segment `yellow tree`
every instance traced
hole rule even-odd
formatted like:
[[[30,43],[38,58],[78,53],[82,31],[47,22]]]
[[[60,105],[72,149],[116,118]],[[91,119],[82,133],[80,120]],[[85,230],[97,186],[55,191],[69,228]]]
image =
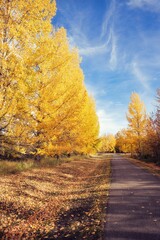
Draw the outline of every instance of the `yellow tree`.
[[[117,133],[116,136],[116,147],[117,151],[125,153],[131,153],[132,156],[136,151],[135,146],[136,144],[135,139],[132,134],[132,131],[129,129],[123,129]]]
[[[95,108],[95,104],[93,98],[89,96],[88,95],[86,90],[85,93],[85,94],[81,103],[81,110],[77,120],[78,120],[76,129],[77,141],[77,151],[81,152],[82,153],[90,153],[95,152],[97,151],[95,146],[99,133],[99,123]]]
[[[2,30],[1,34],[2,40],[1,45],[1,60],[2,58],[1,73],[2,79],[1,83],[0,102],[1,106],[0,113],[0,129],[3,135],[7,136],[14,140],[18,151],[25,152],[33,152],[37,154],[45,154],[50,155],[66,153],[75,151],[88,153],[93,150],[94,142],[98,135],[98,121],[93,100],[89,97],[84,84],[84,77],[80,65],[80,59],[76,49],[71,49],[69,45],[65,29],[62,28],[57,30],[52,30],[51,20],[56,10],[55,1],[29,0],[28,1],[16,0],[11,1],[7,0],[3,0],[1,4],[2,8],[1,16],[2,20],[1,26]]]
[[[50,53],[46,47],[45,56],[41,64],[38,65],[38,69],[36,73],[38,76],[36,93],[32,103],[32,117],[35,123],[34,130],[34,134],[31,141],[35,141],[38,153],[53,154],[60,154],[63,152],[73,151],[73,147],[76,143],[75,138],[77,126],[80,126],[80,116],[82,112],[82,105],[84,108],[89,105],[88,114],[86,112],[86,119],[89,118],[89,111],[92,107],[89,101],[85,101],[87,94],[84,84],[84,79],[82,71],[80,68],[80,60],[76,49],[70,50],[69,44],[67,39],[65,30],[62,28],[55,32],[49,39],[47,37],[44,41],[48,44],[42,44],[42,50],[44,46],[49,46]],[[77,136],[80,138],[82,134]],[[38,50],[37,57],[39,52]],[[89,132],[89,130],[85,133]]]
[[[127,119],[129,124],[129,128],[131,132],[131,138],[133,138],[135,143],[137,153],[141,155],[143,151],[143,140],[146,134],[146,124],[147,120],[145,106],[144,104],[137,93],[132,93],[131,97],[131,101],[129,104],[128,108]]]
[[[115,136],[113,134],[110,134],[106,135],[101,138],[101,145],[99,151],[104,152],[115,152],[116,140]]]
[[[55,2],[48,0],[44,1],[40,0],[31,1],[31,0],[26,1],[20,0],[2,0],[0,7],[0,39],[1,37],[0,46],[0,83],[0,131],[4,138],[8,133],[10,124],[16,124],[16,122],[23,121],[23,119],[20,120],[20,116],[19,112],[26,114],[29,111],[27,99],[32,98],[27,94],[31,93],[33,86],[36,85],[32,77],[35,73],[35,67],[37,66],[32,64],[34,63],[28,60],[32,55],[37,47],[37,42],[42,32],[48,34],[50,33],[52,28],[50,22],[52,17],[55,13],[56,9]],[[9,135],[11,135],[10,131]]]
[[[37,79],[36,84],[36,90],[33,97],[30,100],[31,117],[34,123],[33,127],[34,131],[30,141],[34,142],[37,154],[59,154],[76,151],[80,152],[87,142],[88,146],[92,144],[95,138],[98,134],[98,122],[93,101],[89,97],[84,84],[84,78],[83,73],[80,67],[80,59],[76,49],[70,49],[69,43],[67,38],[65,29],[61,28],[54,32],[48,36],[43,35],[37,44],[39,46],[29,60],[31,61],[36,68],[35,75],[32,74],[32,78]],[[87,150],[85,146],[85,152],[89,151],[89,146]],[[82,146],[80,151],[80,141]],[[41,60],[39,63],[39,57]]]

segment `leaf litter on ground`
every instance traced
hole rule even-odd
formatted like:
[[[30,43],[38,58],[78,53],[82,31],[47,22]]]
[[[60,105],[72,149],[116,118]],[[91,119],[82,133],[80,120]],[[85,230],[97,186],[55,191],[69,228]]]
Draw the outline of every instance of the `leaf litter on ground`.
[[[6,239],[63,239],[84,239],[97,240],[102,238],[104,222],[106,217],[106,206],[109,182],[110,164],[109,158],[102,154],[100,157],[81,157],[78,159],[64,163],[59,166],[52,168],[46,168],[34,169],[13,175],[0,176],[0,212],[1,216],[0,239]]]

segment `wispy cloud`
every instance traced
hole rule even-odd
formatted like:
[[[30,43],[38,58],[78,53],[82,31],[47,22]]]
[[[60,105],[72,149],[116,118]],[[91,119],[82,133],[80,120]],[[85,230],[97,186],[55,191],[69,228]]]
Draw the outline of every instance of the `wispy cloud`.
[[[90,56],[97,55],[106,54],[104,53],[109,52],[109,48],[108,47],[111,40],[111,34],[109,34],[107,41],[103,43],[103,41],[99,46],[98,44],[93,46],[87,46],[90,45],[88,41],[85,45],[84,43],[84,46],[79,49],[80,55],[85,56]]]
[[[87,8],[82,11],[77,10],[78,6],[77,7],[75,3],[72,13],[66,9],[66,10],[63,14],[69,26],[69,35],[68,35],[71,46],[77,46],[79,50],[80,55],[90,58],[90,63],[94,62],[93,56],[97,57],[96,58],[96,64],[98,65],[98,58],[104,57],[105,65],[109,70],[114,70],[117,64],[117,36],[114,27],[114,20],[115,16],[116,6],[115,0],[111,0],[110,6],[106,8],[102,23],[99,27],[98,32],[99,30],[100,34],[94,34],[91,29],[92,27],[88,28],[88,26],[93,26],[93,22],[94,14],[96,14],[95,10],[91,8]],[[72,17],[69,15],[72,14]]]
[[[128,6],[129,6],[133,8],[138,8],[145,9],[151,11],[160,11],[160,1],[158,0],[130,0],[127,2]]]
[[[117,64],[117,47],[118,49],[117,42],[117,37],[115,33],[113,27],[109,32],[107,37],[106,35],[106,39],[107,40],[99,41],[94,45],[90,43],[88,42],[90,41],[84,42],[83,40],[83,46],[79,48],[79,52],[81,56],[85,56],[90,57],[97,56],[98,57],[104,56],[106,64],[104,65],[107,66],[108,66],[109,70],[113,70],[116,68]],[[98,62],[97,60],[97,64],[98,66]]]
[[[132,72],[136,78],[136,81],[137,79],[139,83],[143,86],[144,90],[150,91],[149,78],[140,68],[140,66],[137,61],[135,61],[131,64]]]
[[[112,39],[111,50],[110,57],[110,61],[109,61],[111,69],[114,70],[116,68],[117,62],[117,41],[116,36],[112,30]]]
[[[111,69],[112,70],[114,70],[116,68],[117,62],[117,47],[118,49],[117,42],[117,38],[114,27],[114,20],[116,13],[116,1],[114,0],[112,0],[110,4],[109,9],[106,10],[103,21],[101,31],[101,38],[102,40],[107,38],[107,36],[109,36],[107,42],[108,51],[110,55],[109,59],[108,57],[108,62]]]
[[[115,12],[116,11],[116,7],[115,0],[112,0],[109,8],[105,13],[102,25],[101,34],[101,40],[104,37],[106,37],[106,35],[110,29],[111,25],[113,24]]]
[[[138,92],[147,105],[147,109],[152,109],[151,99],[154,98],[155,90],[159,84],[160,74],[160,48],[159,46],[160,32],[158,28],[160,19],[159,15],[157,14],[160,9],[160,0],[127,0],[123,1],[115,0],[102,0],[102,4],[97,1],[93,1],[57,0],[62,7],[60,16],[64,26],[68,31],[68,35],[70,42],[71,48],[75,46],[78,48],[83,60],[81,65],[84,71],[88,92],[96,99],[97,111],[100,123],[101,134],[108,133],[116,133],[118,130],[127,126],[125,115],[129,101],[129,97],[132,91]],[[144,12],[146,10],[153,12]]]

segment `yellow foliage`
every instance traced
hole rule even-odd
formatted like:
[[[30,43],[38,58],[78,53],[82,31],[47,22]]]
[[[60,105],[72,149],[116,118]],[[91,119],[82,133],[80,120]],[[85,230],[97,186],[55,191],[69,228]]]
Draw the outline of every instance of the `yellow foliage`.
[[[107,135],[106,135],[102,137],[101,136],[100,142],[99,151],[104,152],[115,152],[116,140],[115,136],[113,134],[109,134]]]
[[[135,152],[135,148],[136,140],[132,134],[132,131],[129,129],[123,129],[117,133],[116,136],[116,148],[121,152],[127,153],[128,152],[132,153]]]
[[[55,30],[51,24],[51,19],[55,15],[56,9],[55,1],[45,0],[47,1],[37,0],[34,1],[34,7],[32,0],[24,1],[20,0],[6,1],[3,0],[1,4],[1,37],[2,39],[0,47],[1,51],[1,60],[0,105],[0,131],[4,138],[9,137],[15,143],[15,147],[17,151],[29,153],[52,155],[75,152],[84,153],[89,153],[93,151],[95,141],[98,135],[99,129],[98,119],[95,110],[94,102],[88,94],[84,84],[84,76],[79,64],[80,60],[77,49],[71,49],[68,42],[66,30],[62,28]]]
[[[143,150],[143,138],[145,137],[146,133],[146,127],[147,119],[145,107],[144,103],[141,100],[138,94],[136,93],[132,93],[131,97],[131,101],[128,107],[127,119],[129,124],[130,134],[131,132],[131,138],[130,136],[131,141],[134,141],[134,147],[136,148],[136,152],[140,154],[142,154]]]

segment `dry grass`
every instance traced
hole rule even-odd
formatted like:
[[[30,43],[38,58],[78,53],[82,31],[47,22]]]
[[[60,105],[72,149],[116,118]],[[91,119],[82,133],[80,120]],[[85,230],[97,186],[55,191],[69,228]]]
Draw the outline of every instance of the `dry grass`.
[[[152,162],[146,162],[143,160],[139,160],[132,158],[128,158],[127,156],[128,161],[129,159],[130,161],[138,166],[139,166],[147,170],[156,175],[160,176],[160,166],[159,166]]]
[[[110,165],[109,157],[108,160],[105,155],[97,157],[77,159],[53,168],[41,168],[10,175],[2,176],[0,178],[0,208],[1,220],[0,239],[49,239],[71,239],[91,239],[101,239],[103,231],[103,225],[105,217],[106,217],[105,212],[109,181]]]
[[[7,161],[3,160],[3,162],[1,159],[0,164],[0,175],[12,174],[16,174],[26,170],[30,169],[34,166],[34,162],[33,160],[29,160],[22,162],[15,162]]]
[[[66,162],[71,161],[77,157],[73,157],[66,159],[68,158],[64,158],[56,159],[52,157],[47,157],[43,159],[42,160],[37,162],[36,160],[30,159],[18,161],[12,161],[4,160],[0,160],[0,175],[12,174],[16,174],[21,172],[35,168],[39,168],[54,167],[62,163],[62,162]]]

